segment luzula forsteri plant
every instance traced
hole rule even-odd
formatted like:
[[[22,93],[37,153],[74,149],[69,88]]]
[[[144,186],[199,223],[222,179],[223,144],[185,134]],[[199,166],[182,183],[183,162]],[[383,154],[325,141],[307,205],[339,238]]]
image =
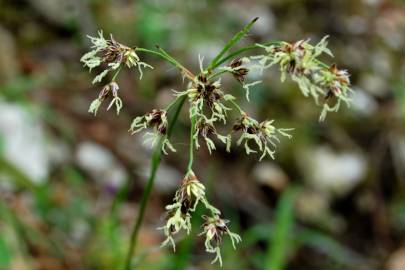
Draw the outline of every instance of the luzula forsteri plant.
[[[262,71],[275,65],[279,66],[282,82],[288,76],[297,83],[303,95],[313,97],[315,103],[323,107],[320,117],[320,122],[325,119],[327,112],[338,110],[342,101],[349,105],[350,84],[348,72],[337,69],[336,65],[327,66],[317,58],[324,53],[333,56],[327,46],[327,36],[315,45],[311,45],[308,40],[301,40],[294,43],[275,41],[243,47],[233,52],[229,52],[247,33],[257,19],[256,18],[228,42],[219,54],[204,68],[203,58],[199,57],[200,70],[196,75],[186,68],[161,48],[157,46],[157,50],[126,46],[116,41],[112,36],[107,40],[100,31],[98,37],[89,37],[93,45],[91,50],[80,59],[91,70],[99,66],[103,70],[94,78],[93,83],[102,82],[109,72],[114,72],[111,80],[103,86],[98,96],[90,105],[89,112],[95,115],[104,101],[110,99],[108,109],[114,106],[118,115],[124,103],[119,96],[119,87],[116,80],[122,67],[137,68],[141,78],[145,68],[154,69],[151,65],[143,62],[138,54],[144,53],[158,56],[178,68],[182,77],[188,80],[187,87],[181,91],[174,91],[174,100],[165,109],[154,109],[145,115],[136,117],[129,128],[132,134],[147,129],[147,139],[155,149],[152,159],[152,166],[148,184],[142,198],[140,212],[133,229],[126,264],[129,270],[140,226],[162,153],[177,152],[169,140],[173,126],[184,103],[188,99],[189,107],[189,115],[191,124],[189,150],[189,162],[184,178],[175,194],[172,204],[166,205],[167,217],[165,225],[160,228],[166,237],[162,245],[171,244],[175,251],[175,235],[182,231],[189,233],[191,229],[191,218],[198,205],[202,205],[209,214],[202,216],[202,231],[200,235],[205,236],[205,248],[207,252],[216,254],[213,262],[217,261],[222,265],[220,247],[223,236],[229,236],[234,248],[241,240],[240,236],[230,231],[227,220],[221,219],[221,212],[208,201],[205,187],[192,170],[195,150],[200,148],[200,141],[204,142],[210,153],[216,149],[215,141],[219,141],[226,145],[226,150],[230,151],[233,132],[241,134],[236,145],[243,145],[247,154],[259,153],[261,160],[267,156],[274,159],[276,146],[282,136],[290,138],[289,129],[276,127],[273,120],[258,121],[247,114],[238,104],[237,99],[222,86],[220,77],[230,74],[239,82],[245,91],[248,101],[250,88],[262,82],[258,81],[248,82],[246,76],[253,68]],[[216,126],[227,123],[229,112],[235,108],[240,115],[234,124],[232,132],[227,135],[218,134]],[[240,54],[255,50],[261,54],[240,58]]]

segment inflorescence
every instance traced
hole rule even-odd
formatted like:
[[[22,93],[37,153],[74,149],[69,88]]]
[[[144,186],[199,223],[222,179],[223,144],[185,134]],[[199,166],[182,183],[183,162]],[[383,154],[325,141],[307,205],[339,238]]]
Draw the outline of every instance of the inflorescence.
[[[325,36],[319,43],[314,46],[307,41],[301,40],[291,44],[283,41],[279,44],[267,46],[258,44],[259,47],[264,48],[265,54],[254,56],[250,58],[259,60],[262,69],[266,69],[275,65],[279,65],[281,76],[281,81],[285,81],[287,74],[297,83],[303,95],[307,97],[312,96],[318,106],[319,104],[319,96],[324,97],[323,108],[320,117],[320,121],[324,121],[327,113],[332,111],[337,112],[339,109],[342,101],[349,105],[350,101],[349,95],[352,91],[350,84],[349,75],[346,70],[338,70],[335,64],[328,67],[317,58],[324,53],[333,57],[332,53],[327,47],[327,40],[328,36]]]
[[[181,74],[188,79],[188,86],[184,91],[174,91],[175,100],[164,109],[155,109],[144,115],[134,118],[129,131],[134,134],[146,129],[147,140],[153,146],[160,147],[163,154],[168,154],[167,150],[177,152],[169,140],[169,124],[168,115],[173,105],[180,99],[189,99],[189,115],[191,123],[190,144],[190,161],[184,178],[174,196],[173,203],[166,206],[167,213],[166,224],[160,228],[166,237],[161,246],[171,244],[175,250],[175,236],[182,231],[188,234],[191,230],[191,218],[198,205],[202,205],[210,214],[202,216],[203,221],[201,235],[205,237],[205,248],[207,252],[216,254],[213,263],[218,261],[222,265],[220,246],[224,235],[229,236],[233,246],[241,241],[241,237],[229,230],[228,221],[221,218],[221,212],[207,201],[205,185],[197,179],[192,169],[193,150],[200,148],[200,138],[204,141],[210,153],[216,149],[215,141],[221,141],[229,153],[231,146],[233,133],[241,133],[236,145],[243,145],[247,154],[260,153],[260,160],[266,157],[275,158],[276,146],[281,137],[291,138],[290,128],[279,128],[274,125],[274,120],[265,120],[261,122],[253,118],[241,109],[236,100],[221,84],[221,76],[230,73],[246,91],[246,98],[249,102],[249,89],[263,81],[247,82],[247,76],[250,70],[256,68],[262,71],[275,65],[279,66],[282,82],[288,76],[297,83],[303,95],[313,97],[317,105],[321,105],[320,97],[322,97],[322,111],[320,115],[321,122],[325,119],[327,112],[338,110],[342,101],[349,105],[350,84],[349,75],[346,70],[340,70],[334,65],[328,66],[318,59],[321,54],[333,55],[327,47],[327,36],[315,45],[311,45],[308,40],[301,40],[294,43],[280,42],[271,42],[263,45],[257,44],[248,48],[263,50],[263,54],[240,58],[221,58],[204,69],[203,58],[199,58],[200,70],[197,76],[192,73],[159,47],[157,51],[139,48],[132,48],[119,43],[111,36],[106,40],[100,30],[98,37],[89,37],[93,45],[91,50],[80,59],[89,70],[97,67],[103,70],[94,78],[93,83],[101,82],[110,71],[115,71],[111,81],[103,86],[97,98],[90,105],[89,112],[95,115],[105,98],[112,97],[108,109],[114,105],[118,115],[123,105],[118,93],[119,88],[116,79],[122,67],[137,67],[142,79],[143,69],[153,67],[142,61],[136,52],[152,53],[161,57],[180,69]],[[240,116],[234,124],[231,132],[227,135],[218,134],[217,126],[226,124],[229,117],[229,112],[235,109]],[[255,20],[243,30],[245,35]],[[220,65],[229,61],[228,65]]]

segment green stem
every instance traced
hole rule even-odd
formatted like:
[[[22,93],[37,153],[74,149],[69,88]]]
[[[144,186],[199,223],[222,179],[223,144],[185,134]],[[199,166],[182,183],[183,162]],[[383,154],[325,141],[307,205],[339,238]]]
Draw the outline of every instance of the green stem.
[[[113,76],[111,80],[111,81],[115,81],[115,80],[122,68],[121,64]]]
[[[237,103],[233,100],[229,100],[229,101],[240,113],[240,114],[244,115],[245,113]]]
[[[132,229],[130,240],[130,244],[126,258],[125,263],[125,270],[130,270],[133,253],[135,252],[136,248],[137,241],[140,229],[144,216],[149,197],[153,186],[157,171],[161,161],[161,157],[162,153],[161,148],[164,138],[165,137],[161,137],[153,152],[151,163],[152,161],[151,169],[146,188],[142,194],[139,213]],[[166,137],[170,138],[174,126],[177,120],[182,107],[186,99],[186,95],[179,97],[173,116],[169,122],[168,131]]]
[[[177,66],[183,69],[187,69],[181,64],[173,57],[162,48],[158,45],[155,45],[158,50],[159,50],[161,54],[165,56],[166,58],[171,60],[172,62],[176,63]]]
[[[169,122],[170,122],[169,126],[168,127],[167,137],[170,138],[173,131],[174,126],[178,118],[180,112],[186,100],[187,96],[188,95],[184,95],[177,98],[178,102],[178,106],[176,107],[173,115]],[[169,108],[166,110],[168,111],[171,109]]]
[[[208,75],[208,80],[210,80],[225,73],[230,72],[227,70],[221,70],[221,71],[214,73],[209,76]]]
[[[325,63],[317,59],[315,59],[315,62],[319,64],[321,66],[326,69],[329,69],[330,68],[329,65],[328,65]]]
[[[190,108],[190,117],[191,121],[190,136],[189,155],[189,162],[187,168],[187,172],[191,172],[194,159],[194,143],[195,145],[194,139],[195,141],[194,135],[196,123],[196,115],[194,109],[195,108]]]
[[[177,64],[179,68],[183,71],[184,75],[188,77],[190,80],[194,80],[194,79],[196,76],[190,71],[181,64],[170,55],[162,48],[158,45],[156,45],[156,48],[164,55],[168,58],[170,59]]]
[[[186,97],[188,95],[180,95],[182,96],[178,96],[174,99],[166,106],[165,111],[167,112],[180,100]]]
[[[195,75],[181,64],[167,53],[167,52],[162,49],[161,47],[157,46],[157,47],[160,52],[143,48],[137,48],[136,51],[138,51],[153,54],[160,57],[164,59],[170,63],[174,66],[181,70],[181,71],[185,76],[191,80],[193,80],[195,76]]]
[[[211,62],[208,66],[207,70],[209,72],[214,69],[215,66],[217,66],[217,62],[221,59],[224,54],[235,45],[246,35],[253,25],[258,19],[258,17],[256,17],[239,32],[230,40],[228,42],[223,48],[220,52]]]
[[[213,69],[217,68],[217,67],[226,62],[247,51],[258,49],[262,48],[262,47],[256,44],[255,45],[251,45],[244,47],[241,48],[232,53],[229,54],[225,57],[219,60],[212,68]],[[282,41],[271,41],[263,44],[265,46],[278,45],[282,43]]]

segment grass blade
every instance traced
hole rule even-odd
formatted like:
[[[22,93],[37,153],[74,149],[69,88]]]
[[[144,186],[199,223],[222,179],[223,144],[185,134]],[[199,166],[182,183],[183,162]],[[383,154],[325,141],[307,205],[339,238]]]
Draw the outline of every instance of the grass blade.
[[[289,248],[290,238],[292,234],[291,232],[293,228],[294,222],[294,204],[297,192],[297,188],[293,187],[289,187],[283,194],[277,206],[275,218],[275,222],[273,235],[270,239],[269,243],[271,243],[270,247],[267,254],[265,265],[267,270],[279,270],[283,269],[286,262],[287,253]]]
[[[252,50],[258,49],[262,49],[263,48],[256,44],[255,45],[251,45],[243,47],[229,54],[216,62],[212,69],[214,69],[225,62],[237,57],[239,55],[245,52]],[[281,44],[283,42],[279,41],[271,41],[263,44],[263,45],[268,46]]]
[[[223,48],[220,52],[211,62],[208,66],[207,70],[210,72],[216,65],[218,61],[222,58],[224,54],[236,44],[246,35],[253,25],[253,24],[260,18],[256,17],[231,39]]]

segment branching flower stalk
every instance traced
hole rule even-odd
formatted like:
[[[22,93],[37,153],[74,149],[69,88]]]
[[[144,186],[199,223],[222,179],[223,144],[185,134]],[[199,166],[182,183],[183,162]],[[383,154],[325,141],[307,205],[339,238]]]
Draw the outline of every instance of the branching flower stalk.
[[[98,37],[89,37],[93,45],[91,51],[82,56],[81,61],[90,71],[98,67],[101,71],[93,80],[93,84],[104,81],[110,72],[114,70],[114,75],[108,83],[104,84],[98,96],[90,105],[89,112],[96,115],[105,99],[111,98],[107,110],[114,106],[118,115],[124,105],[119,95],[118,75],[125,66],[129,69],[136,67],[142,80],[144,68],[154,68],[142,60],[140,54],[148,54],[160,57],[177,68],[181,76],[189,82],[184,90],[174,92],[174,99],[166,108],[154,109],[143,115],[134,118],[129,130],[133,134],[145,131],[145,141],[153,147],[151,170],[147,185],[142,195],[139,213],[132,230],[125,266],[126,270],[131,269],[131,263],[147,203],[162,156],[176,151],[170,140],[173,129],[184,103],[188,100],[190,125],[189,160],[185,175],[178,188],[171,203],[166,206],[167,216],[165,224],[160,228],[166,237],[161,246],[171,245],[175,252],[175,237],[183,232],[189,234],[191,230],[191,217],[200,204],[208,212],[202,217],[202,231],[199,236],[205,236],[204,245],[206,252],[215,254],[212,263],[218,262],[222,266],[221,245],[223,236],[229,236],[234,248],[242,240],[240,236],[230,231],[228,225],[229,221],[221,218],[221,212],[209,202],[203,182],[199,180],[193,170],[194,152],[201,147],[200,142],[202,138],[210,154],[216,149],[216,142],[224,143],[227,152],[231,151],[233,133],[241,134],[235,144],[244,146],[246,154],[256,153],[260,154],[259,160],[269,157],[274,159],[277,145],[282,137],[291,138],[291,128],[279,128],[274,125],[274,120],[259,121],[248,115],[239,105],[236,98],[221,84],[221,76],[232,75],[246,92],[248,102],[250,89],[263,81],[249,81],[247,76],[252,69],[265,70],[275,65],[279,66],[282,82],[287,76],[297,83],[303,95],[313,97],[316,104],[323,107],[320,117],[321,122],[325,119],[327,112],[339,110],[341,102],[349,104],[350,85],[349,74],[344,70],[339,70],[334,64],[329,66],[318,60],[321,54],[333,55],[327,47],[327,36],[315,45],[311,45],[307,39],[291,43],[280,41],[271,41],[266,43],[251,45],[229,52],[250,30],[257,18],[255,18],[229,41],[214,59],[204,68],[203,57],[199,57],[200,70],[197,75],[185,67],[161,47],[156,46],[156,50],[134,47],[129,47],[118,42],[111,36],[106,40],[100,30]],[[219,134],[217,130],[218,125],[226,125],[229,119],[229,112],[235,110],[240,115],[233,125],[233,129],[226,135]],[[241,57],[241,55],[252,50],[263,52],[257,55]],[[322,104],[319,97],[323,97]]]

